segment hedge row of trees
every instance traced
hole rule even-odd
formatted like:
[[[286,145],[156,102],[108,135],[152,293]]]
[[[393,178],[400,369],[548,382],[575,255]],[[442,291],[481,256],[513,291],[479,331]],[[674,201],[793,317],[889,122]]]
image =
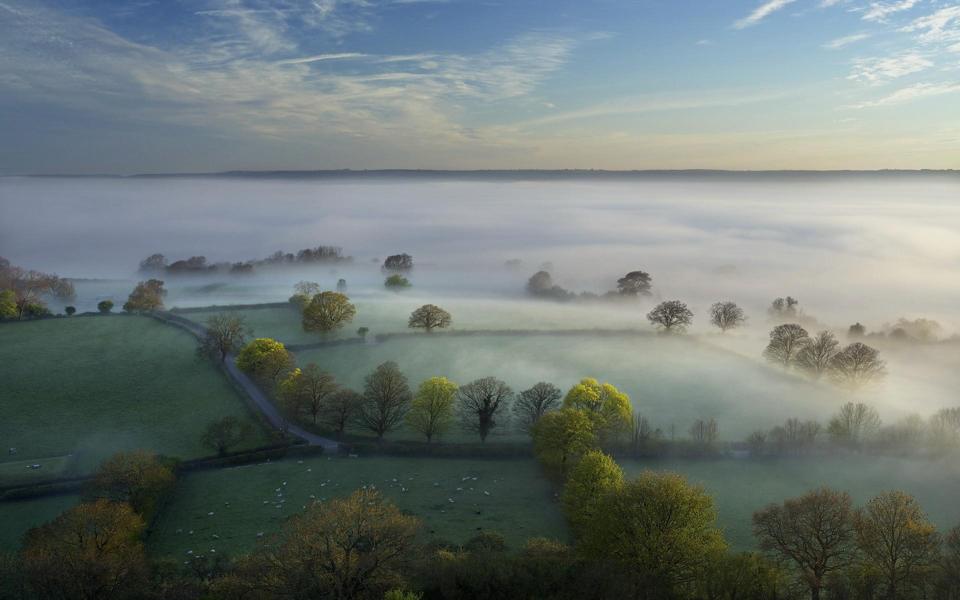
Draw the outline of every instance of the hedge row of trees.
[[[769,336],[770,340],[762,354],[768,361],[806,374],[816,379],[826,376],[829,380],[843,387],[858,389],[881,380],[886,374],[885,362],[879,358],[879,351],[861,342],[855,342],[842,347],[833,332],[824,330],[811,337],[805,328],[795,323],[786,323],[774,327]]]

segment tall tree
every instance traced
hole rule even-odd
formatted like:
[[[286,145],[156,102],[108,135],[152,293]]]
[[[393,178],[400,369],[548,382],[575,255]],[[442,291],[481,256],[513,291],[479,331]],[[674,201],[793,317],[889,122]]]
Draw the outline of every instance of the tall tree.
[[[529,434],[536,423],[542,416],[548,412],[559,408],[562,395],[561,390],[552,384],[545,382],[539,382],[530,388],[520,393],[513,405],[513,411],[518,427]]]
[[[494,428],[503,424],[507,417],[510,403],[513,397],[513,393],[510,387],[503,382],[493,377],[486,377],[471,382],[459,388],[457,392],[458,413],[462,427],[467,430],[477,432],[483,442]]]
[[[881,494],[869,501],[866,506],[856,512],[854,522],[858,549],[864,555],[866,564],[879,572],[886,588],[885,598],[892,600],[909,595],[910,588],[915,588],[930,578],[940,557],[940,537],[934,525],[930,523],[914,497],[900,491],[892,491]]]
[[[746,320],[745,311],[732,301],[715,302],[710,309],[710,322],[717,327],[723,332],[742,326]]]
[[[452,318],[449,312],[433,304],[426,304],[415,310],[410,316],[408,323],[408,327],[425,329],[428,333],[437,328],[445,328],[450,326],[452,322]]]
[[[829,376],[838,384],[856,390],[882,379],[886,373],[885,362],[879,358],[879,351],[865,344],[859,342],[855,342],[845,347],[832,358],[829,365]]]
[[[85,494],[86,498],[101,499],[129,504],[137,514],[148,520],[153,516],[166,496],[172,492],[175,482],[175,476],[169,463],[152,452],[143,450],[116,453],[101,464],[88,484]]]
[[[839,343],[832,332],[824,330],[817,334],[796,353],[795,362],[800,369],[812,376],[818,378],[828,371],[830,365],[840,348]]]
[[[611,457],[598,450],[591,450],[572,468],[563,489],[562,502],[564,512],[573,532],[578,538],[583,536],[602,514],[608,494],[618,491],[622,488],[624,481],[623,471]]]
[[[295,360],[293,356],[280,341],[269,338],[257,338],[242,348],[237,357],[236,364],[241,370],[257,378],[275,385],[288,371],[294,368]]]
[[[338,438],[342,437],[347,427],[356,420],[363,402],[363,396],[349,388],[341,388],[328,399],[323,407],[320,419],[322,424],[336,433]]]
[[[58,600],[109,600],[134,597],[142,591],[147,582],[147,566],[141,537],[144,530],[144,521],[125,503],[98,500],[91,503],[84,503],[70,509],[49,523],[28,531],[23,540],[22,559],[29,583],[39,598]]]
[[[652,278],[647,272],[639,271],[633,271],[628,273],[617,281],[617,290],[620,295],[635,297],[640,295],[649,296],[651,287]]]
[[[315,363],[309,363],[303,369],[297,368],[290,372],[280,384],[277,391],[279,396],[290,411],[298,417],[305,414],[310,416],[313,424],[317,424],[319,416],[329,398],[339,389],[332,374],[322,371]]]
[[[359,413],[359,423],[377,435],[378,440],[383,440],[385,434],[397,427],[402,421],[409,407],[412,398],[407,379],[399,369],[396,363],[389,361],[378,366],[371,374],[366,377],[363,395],[364,400]]]
[[[167,293],[163,281],[155,279],[150,279],[138,283],[130,294],[127,301],[123,306],[123,310],[127,312],[133,312],[163,310],[163,298]]]
[[[345,295],[337,292],[328,291],[315,294],[303,310],[302,324],[305,331],[312,332],[329,332],[340,328],[352,321],[356,313],[356,308]]]
[[[838,412],[831,419],[826,430],[833,441],[845,445],[858,446],[873,436],[880,428],[881,420],[876,410],[868,404],[848,402],[842,406]]]
[[[692,321],[693,314],[686,304],[678,300],[663,301],[647,314],[647,319],[655,326],[667,333],[683,333]]]
[[[629,427],[632,414],[632,406],[628,395],[620,391],[610,383],[601,383],[597,380],[592,378],[584,378],[569,390],[563,400],[563,407],[586,411],[593,422],[593,429],[602,442],[607,441],[614,438]]]
[[[592,421],[585,411],[566,408],[558,411],[548,412],[539,419],[532,429],[535,455],[546,468],[564,477],[583,454],[596,447],[597,441]]]
[[[854,555],[854,537],[852,501],[848,494],[821,487],[797,498],[787,500],[781,505],[773,504],[753,514],[754,534],[763,550],[793,563],[797,570],[800,579],[809,589],[812,600],[818,600],[826,582],[828,576],[845,568],[852,562]]]
[[[223,363],[229,354],[238,351],[245,345],[247,336],[252,335],[252,332],[246,323],[245,317],[235,313],[222,313],[209,317],[206,321],[206,330],[204,336],[200,341],[197,350],[199,357],[210,357]]]
[[[453,418],[453,409],[455,396],[458,388],[457,384],[444,377],[433,377],[422,382],[412,402],[410,410],[406,415],[406,421],[412,429],[424,435],[428,443],[441,435],[448,429]]]
[[[769,361],[780,364],[785,367],[791,366],[795,361],[798,354],[810,341],[808,333],[803,327],[797,324],[782,324],[775,327],[769,334],[770,340],[762,355]]]

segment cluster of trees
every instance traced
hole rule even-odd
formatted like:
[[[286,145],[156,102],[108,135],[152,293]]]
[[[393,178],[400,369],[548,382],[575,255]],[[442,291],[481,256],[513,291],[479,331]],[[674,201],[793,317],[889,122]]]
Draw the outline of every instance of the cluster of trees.
[[[873,407],[861,402],[847,402],[833,415],[825,427],[819,421],[791,418],[768,431],[758,430],[750,434],[746,441],[754,456],[773,455],[804,454],[819,448],[821,441],[826,440],[829,448],[837,448],[908,453],[920,451],[938,452],[960,446],[960,407],[945,408],[941,409],[925,420],[920,415],[909,415],[892,424],[884,425],[878,413]]]
[[[785,368],[792,368],[818,379],[825,376],[835,384],[853,389],[858,389],[882,379],[886,371],[884,361],[879,358],[879,351],[861,342],[854,342],[842,347],[832,332],[824,330],[812,337],[801,325],[794,323],[786,323],[774,327],[769,336],[770,340],[762,355],[769,361],[781,365]]]
[[[33,270],[27,270],[11,264],[9,260],[0,256],[0,320],[9,319],[22,319],[44,317],[51,314],[44,300],[50,297],[70,301],[76,296],[72,282],[55,275]]]
[[[164,286],[164,281],[156,279],[150,279],[148,280],[139,282],[128,296],[128,300],[123,304],[123,310],[127,312],[145,312],[157,310],[162,310],[164,307],[163,298],[167,295],[167,291]],[[98,307],[101,312],[109,312],[109,310],[104,310],[106,306],[102,302]],[[112,308],[112,302],[109,307]]]
[[[215,273],[248,274],[261,267],[295,266],[351,262],[353,257],[344,256],[341,247],[320,245],[316,247],[302,249],[294,253],[277,252],[263,259],[238,262],[208,263],[206,256],[196,256],[171,262],[162,254],[154,254],[142,260],[139,267],[140,272],[148,275],[157,274],[182,275],[189,274],[210,274]]]
[[[309,332],[329,333],[339,329],[352,321],[356,314],[356,308],[342,291],[322,291],[318,283],[306,281],[301,281],[294,286],[295,290],[289,301],[301,311],[303,330]],[[346,283],[343,279],[343,286],[338,281],[338,289],[346,290]]]
[[[389,256],[383,261],[382,270],[385,272],[390,272],[397,273],[408,272],[412,270],[414,265],[413,257],[405,253],[394,255]]]
[[[865,326],[858,322],[850,326],[848,330],[848,337],[852,339],[868,339],[889,340],[897,342],[932,343],[939,341],[943,329],[942,325],[935,320],[924,318],[909,319],[901,318],[894,322],[885,324],[879,331],[867,332]]]
[[[650,296],[653,278],[647,273],[640,270],[630,272],[617,280],[616,285],[616,290],[609,291],[602,295],[586,292],[576,293],[569,291],[554,283],[548,270],[540,270],[529,278],[526,287],[527,292],[532,296],[545,299],[564,301],[627,298],[634,298],[640,296]]]

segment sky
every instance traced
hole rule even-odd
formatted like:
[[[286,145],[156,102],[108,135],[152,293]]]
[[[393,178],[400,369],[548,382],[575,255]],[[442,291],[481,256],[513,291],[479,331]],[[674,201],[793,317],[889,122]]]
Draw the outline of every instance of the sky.
[[[211,172],[224,170],[428,168],[443,169],[581,168],[610,169],[811,169],[956,168],[960,165],[960,2],[943,0],[507,0],[129,0],[0,0],[0,174]]]

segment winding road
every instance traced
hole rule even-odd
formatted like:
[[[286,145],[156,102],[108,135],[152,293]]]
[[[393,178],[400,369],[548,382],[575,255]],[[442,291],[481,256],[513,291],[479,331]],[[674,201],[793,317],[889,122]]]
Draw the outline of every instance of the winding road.
[[[271,425],[278,430],[284,431],[302,439],[311,445],[321,446],[326,450],[337,452],[340,444],[335,440],[314,434],[294,424],[288,422],[269,398],[249,376],[237,367],[235,360],[235,355],[231,353],[226,358],[223,364],[225,373],[242,389]],[[200,324],[167,312],[156,312],[150,314],[156,319],[164,323],[179,327],[199,339],[203,339],[206,334],[206,328]]]

